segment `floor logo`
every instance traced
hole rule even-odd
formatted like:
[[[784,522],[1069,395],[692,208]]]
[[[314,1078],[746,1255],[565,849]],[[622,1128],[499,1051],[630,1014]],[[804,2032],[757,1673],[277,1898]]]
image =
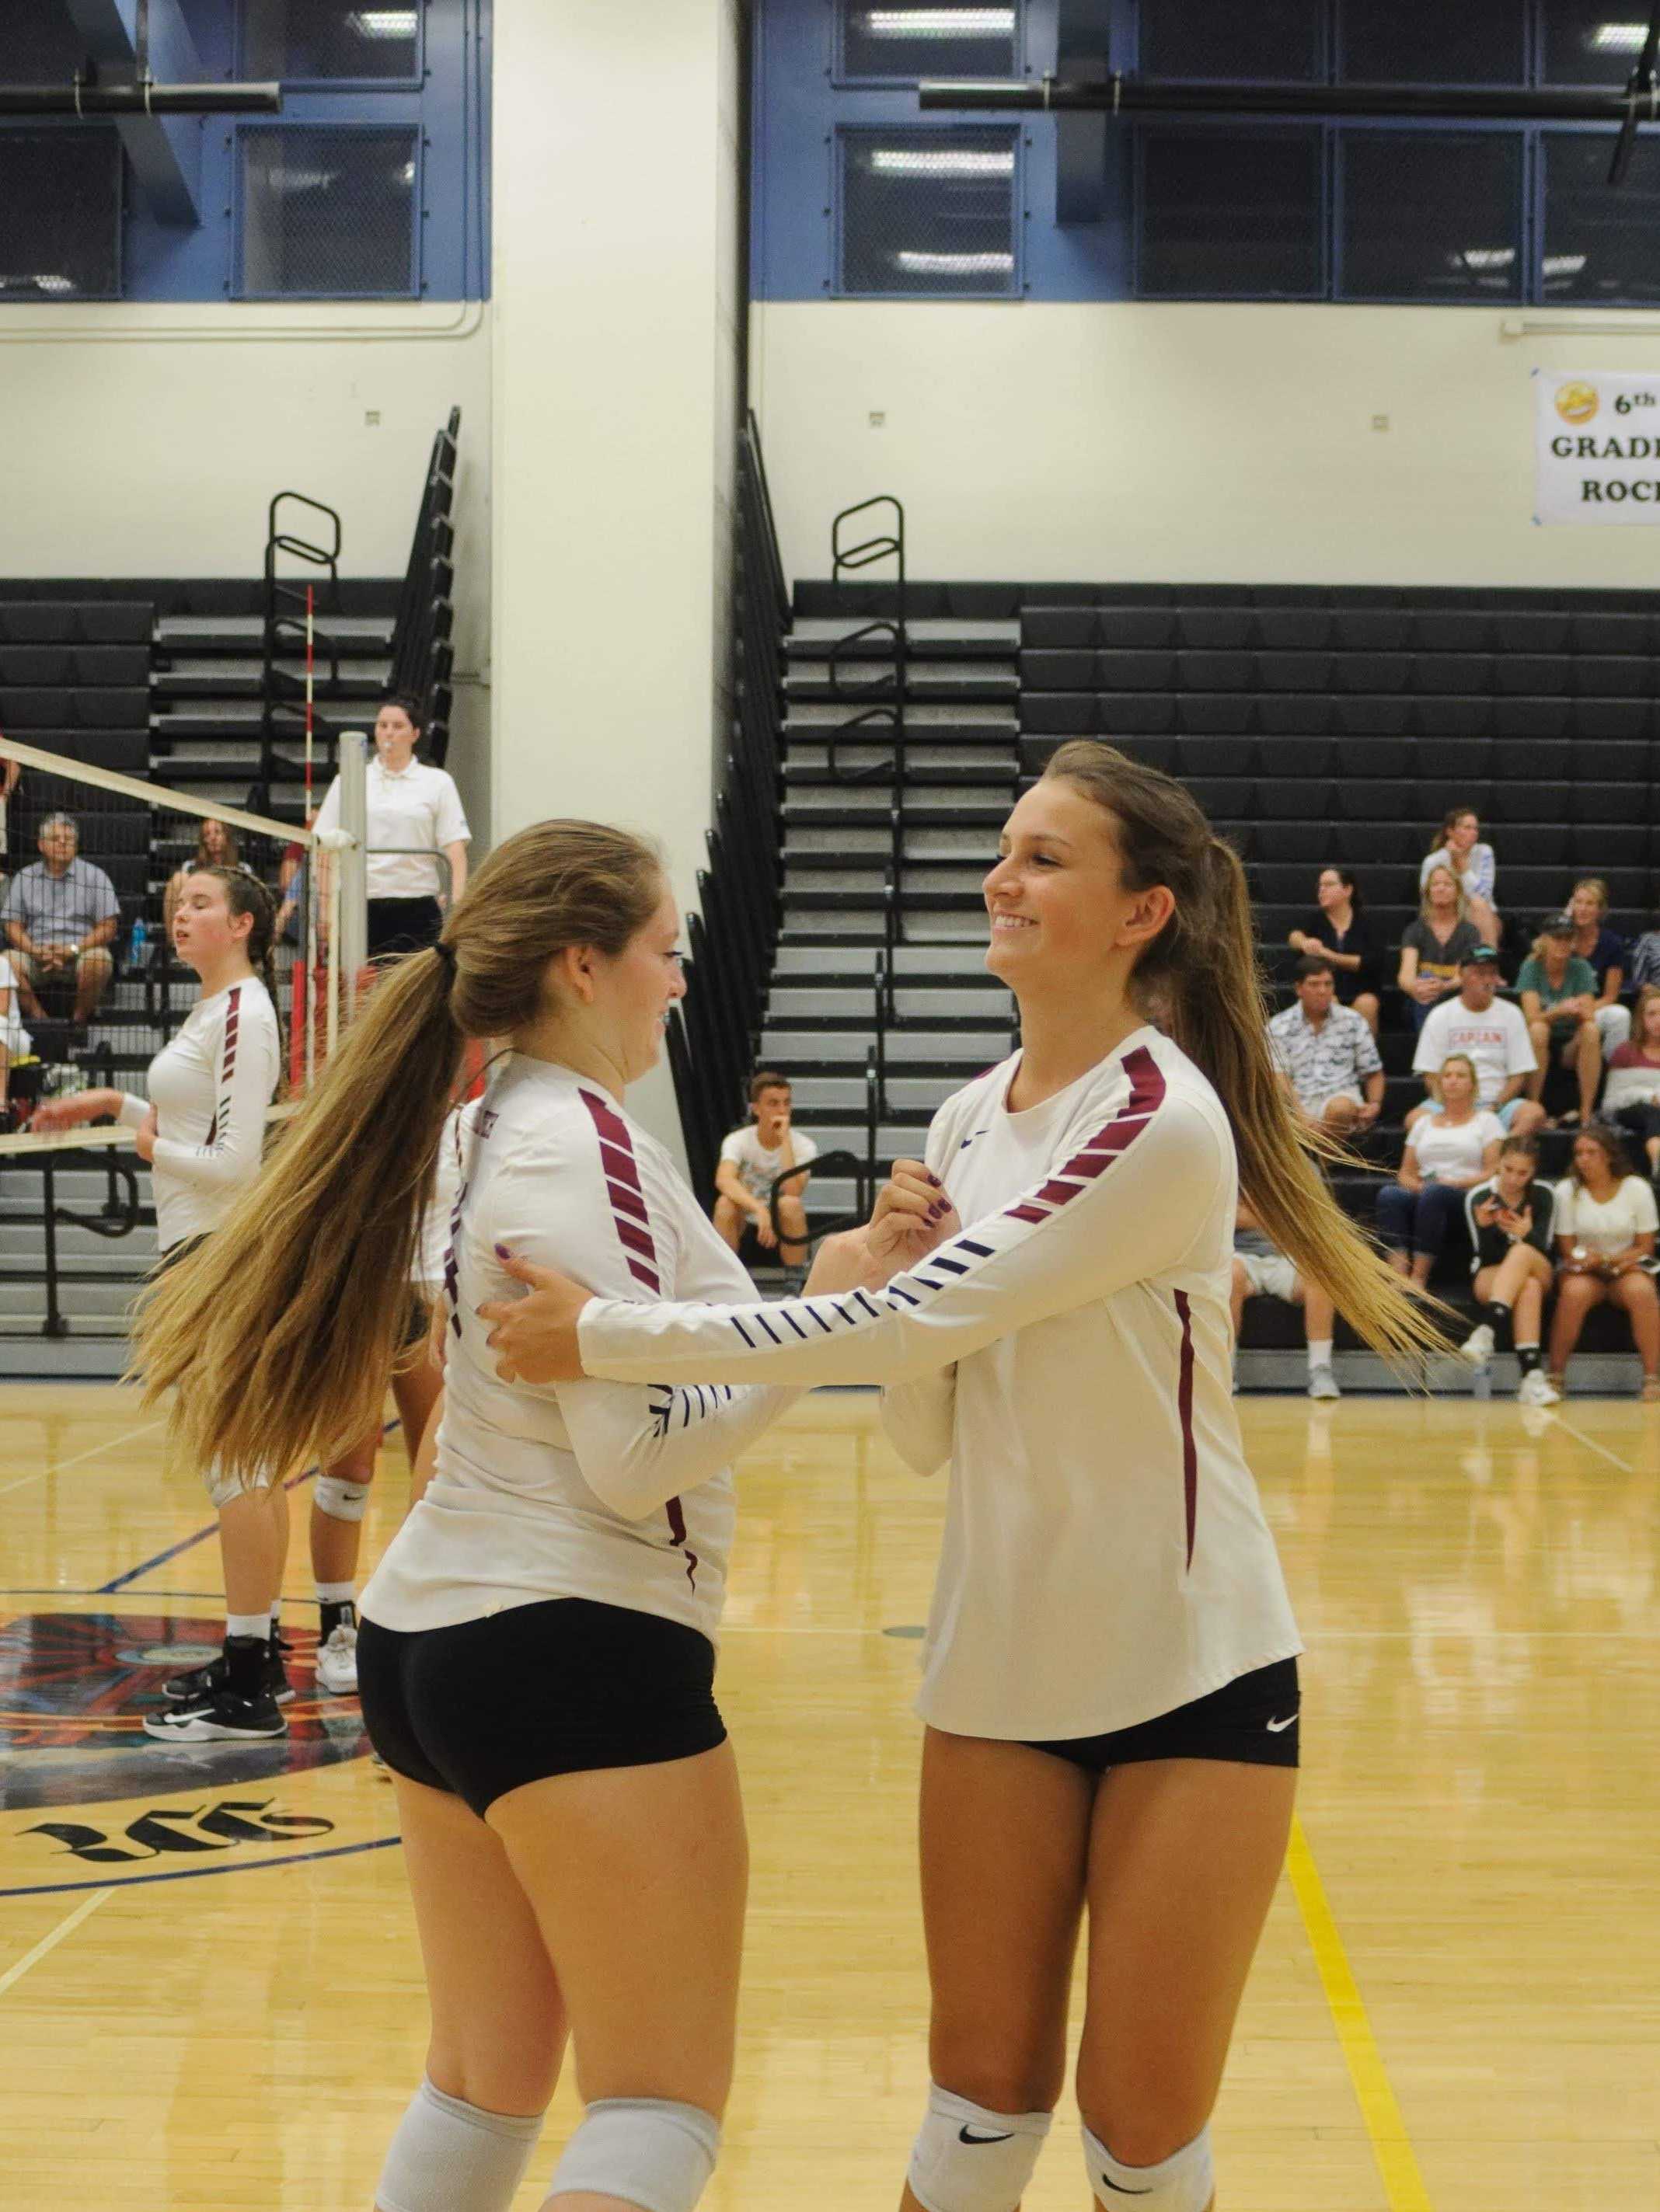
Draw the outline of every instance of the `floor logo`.
[[[165,1709],[161,1686],[167,1675],[215,1656],[223,1630],[217,1621],[166,1615],[60,1613],[19,1615],[0,1626],[0,1812],[46,1809],[196,1791],[202,1797],[364,1756],[368,1748],[356,1702],[319,1695],[314,1684],[314,1638],[297,1639],[289,1670],[298,1696],[284,1710],[289,1725],[286,1739],[257,1743],[160,1744],[143,1734],[144,1715]],[[263,1805],[238,1798],[218,1808],[227,1820],[264,1818]],[[215,1848],[210,1829],[198,1848]]]

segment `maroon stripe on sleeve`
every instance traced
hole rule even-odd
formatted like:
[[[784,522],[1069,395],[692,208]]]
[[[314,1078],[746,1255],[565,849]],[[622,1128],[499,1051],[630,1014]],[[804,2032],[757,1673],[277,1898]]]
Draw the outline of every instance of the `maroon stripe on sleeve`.
[[[641,1188],[637,1169],[631,1150],[625,1150],[616,1143],[602,1137],[600,1147],[602,1163],[608,1179],[616,1181],[625,1187],[637,1191]]]
[[[1055,1168],[1050,1177],[1034,1195],[1005,1210],[1005,1217],[1041,1224],[1051,1212],[1076,1198],[1083,1188],[1125,1152],[1152,1118],[1165,1095],[1165,1081],[1151,1054],[1144,1047],[1128,1055],[1124,1064],[1132,1087],[1127,1103],[1072,1156]]]
[[[1177,1397],[1182,1437],[1186,1534],[1186,1564],[1190,1569],[1195,1546],[1197,1498],[1197,1457],[1192,1420],[1194,1356],[1190,1304],[1186,1293],[1177,1289],[1173,1297],[1181,1327],[1181,1339]]]
[[[631,1189],[609,1176],[607,1179],[608,1188],[614,1211],[630,1217],[648,1227],[649,1215],[642,1197],[637,1188]]]

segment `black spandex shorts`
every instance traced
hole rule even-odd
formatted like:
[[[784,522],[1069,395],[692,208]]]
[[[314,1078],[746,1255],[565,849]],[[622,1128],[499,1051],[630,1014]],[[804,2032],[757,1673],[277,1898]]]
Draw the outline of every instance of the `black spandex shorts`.
[[[367,1618],[360,1622],[357,1657],[361,1706],[370,1741],[388,1767],[412,1780],[459,1796],[481,1818],[495,1800],[522,1784],[569,1772],[660,1763],[706,1753],[725,1741],[726,1731],[712,1694],[714,1648],[699,1631],[648,1613],[586,1600],[566,1598],[517,1605],[480,1620],[417,1632],[393,1632]]]
[[[430,1310],[426,1301],[418,1291],[410,1289],[399,1349],[406,1352],[419,1342],[429,1334],[431,1318]]]
[[[1292,1657],[1238,1677],[1214,1692],[1145,1723],[1097,1736],[1033,1743],[1030,1747],[1057,1755],[1089,1771],[1099,1774],[1117,1765],[1180,1758],[1245,1763],[1295,1768],[1299,1765],[1300,1696],[1298,1660]]]
[[[435,896],[417,898],[374,898],[367,901],[367,951],[369,961],[390,959],[429,948],[438,941],[444,916]]]

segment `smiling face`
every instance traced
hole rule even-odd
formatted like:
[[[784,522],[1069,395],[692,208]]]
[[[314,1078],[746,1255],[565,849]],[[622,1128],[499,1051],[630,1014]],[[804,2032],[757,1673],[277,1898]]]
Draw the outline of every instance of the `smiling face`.
[[[385,768],[396,774],[408,766],[419,734],[404,707],[389,702],[380,708],[375,722],[374,740],[378,757]]]
[[[624,1084],[635,1081],[659,1061],[670,1008],[684,995],[686,988],[678,947],[679,916],[673,897],[666,887],[652,915],[614,957],[594,951],[583,963],[587,988],[575,992],[583,1003],[581,1018],[598,1032],[603,1048]],[[556,979],[554,995],[569,1007],[572,993],[566,979]],[[556,976],[576,956],[563,952],[553,963]]]
[[[1110,977],[1164,927],[1175,903],[1167,888],[1134,891],[1123,887],[1113,815],[1061,777],[1044,777],[1016,804],[1000,841],[1000,859],[983,880],[983,893],[992,927],[986,967],[1016,992],[1066,993],[1087,1004],[1109,988]]]
[[[253,927],[253,915],[231,915],[224,882],[211,875],[194,872],[186,877],[174,909],[172,928],[173,945],[179,957],[200,975],[219,970],[240,946],[245,950]]]

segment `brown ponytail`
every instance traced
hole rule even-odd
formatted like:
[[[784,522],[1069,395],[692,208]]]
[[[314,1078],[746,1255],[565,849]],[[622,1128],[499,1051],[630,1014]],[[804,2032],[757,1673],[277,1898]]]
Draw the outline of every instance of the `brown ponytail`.
[[[560,950],[583,944],[614,957],[652,915],[662,896],[661,863],[652,848],[626,833],[583,821],[551,821],[519,833],[491,854],[450,915],[439,949],[411,955],[389,968],[261,1173],[224,1224],[190,1258],[153,1281],[142,1303],[134,1341],[147,1406],[175,1388],[174,1427],[193,1459],[255,1484],[281,1474],[309,1453],[331,1458],[378,1420],[384,1389],[401,1345],[410,1273],[444,1121],[452,1104],[465,1039],[511,1036],[544,1011],[544,973]]]
[[[245,944],[247,958],[265,985],[274,1008],[277,1006],[277,989],[273,959],[276,909],[268,888],[246,868],[233,860],[223,865],[193,860],[188,867],[187,876],[207,876],[224,885],[227,910],[233,919],[251,915],[253,923]]]
[[[1449,1347],[1431,1316],[1442,1310],[1396,1274],[1339,1206],[1316,1159],[1359,1164],[1347,1147],[1323,1130],[1302,1124],[1288,1102],[1271,1052],[1249,891],[1243,866],[1232,848],[1213,836],[1201,810],[1179,782],[1096,740],[1074,740],[1058,747],[1044,774],[1069,782],[1115,817],[1123,883],[1131,890],[1165,884],[1177,899],[1173,915],[1136,964],[1133,983],[1142,1006],[1212,1081],[1234,1127],[1242,1194],[1274,1243],[1303,1274],[1318,1283],[1350,1324],[1382,1356],[1412,1370]]]

